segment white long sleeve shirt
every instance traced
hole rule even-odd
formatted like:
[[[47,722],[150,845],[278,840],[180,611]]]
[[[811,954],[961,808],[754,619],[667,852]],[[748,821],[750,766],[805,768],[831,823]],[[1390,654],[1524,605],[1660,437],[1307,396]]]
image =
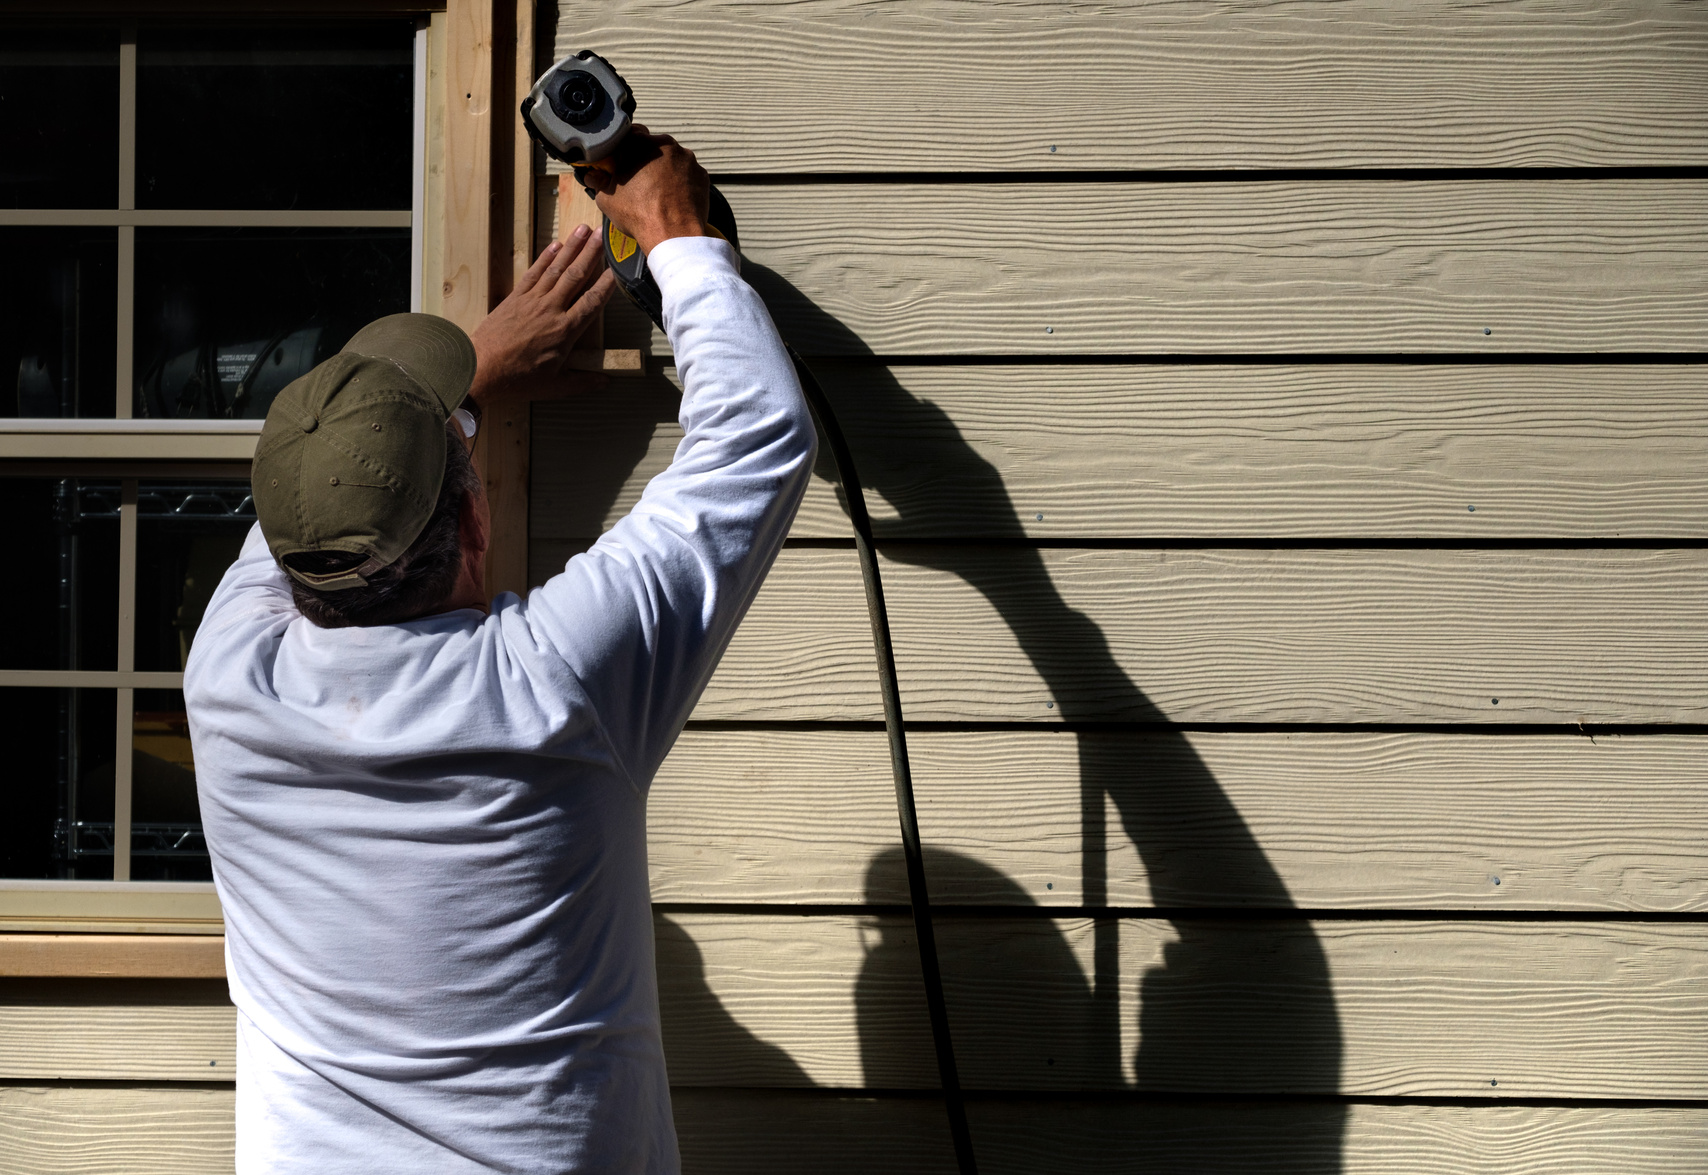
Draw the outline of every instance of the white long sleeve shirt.
[[[679,1169],[659,1027],[645,837],[646,792],[777,553],[810,475],[815,436],[792,366],[760,298],[738,277],[731,248],[718,239],[674,238],[650,255],[682,384],[683,442],[628,517],[526,599],[500,594],[488,616],[469,609],[377,628],[320,629],[302,617],[257,528],[212,597],[184,673],[201,807],[226,925],[228,978],[238,1012],[237,1167],[240,1173],[530,1172],[674,1172]]]

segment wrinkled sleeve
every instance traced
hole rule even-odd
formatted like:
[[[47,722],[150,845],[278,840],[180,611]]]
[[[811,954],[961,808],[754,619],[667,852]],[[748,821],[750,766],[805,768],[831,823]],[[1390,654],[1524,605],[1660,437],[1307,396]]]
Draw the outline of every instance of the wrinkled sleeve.
[[[733,248],[717,238],[676,238],[660,244],[647,259],[663,293],[665,325],[683,386],[680,421],[685,434],[668,469],[653,479],[631,513],[521,605],[533,633],[556,649],[580,680],[624,769],[638,786],[646,786],[679,732],[774,560],[808,483],[816,452],[816,435],[791,362],[760,298],[739,276]]]

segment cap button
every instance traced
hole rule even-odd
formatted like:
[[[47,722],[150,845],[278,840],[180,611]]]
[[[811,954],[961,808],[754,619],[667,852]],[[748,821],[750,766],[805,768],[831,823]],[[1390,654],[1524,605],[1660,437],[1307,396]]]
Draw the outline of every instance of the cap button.
[[[312,417],[302,426],[304,433],[312,433],[318,426],[319,422],[317,417]]]

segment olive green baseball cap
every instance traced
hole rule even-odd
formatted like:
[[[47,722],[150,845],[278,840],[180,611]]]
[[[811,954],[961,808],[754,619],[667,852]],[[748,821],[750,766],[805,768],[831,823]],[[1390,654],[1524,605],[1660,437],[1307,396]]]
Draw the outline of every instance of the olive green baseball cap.
[[[475,351],[467,335],[453,323],[432,315],[406,312],[379,319],[356,333],[342,350],[284,388],[270,406],[252,466],[252,490],[258,520],[273,557],[298,581],[323,592],[366,586],[368,576],[396,560],[422,532],[436,507],[446,464],[447,420],[465,397],[475,372]],[[287,557],[304,551],[363,556],[347,569],[315,574],[289,566]]]

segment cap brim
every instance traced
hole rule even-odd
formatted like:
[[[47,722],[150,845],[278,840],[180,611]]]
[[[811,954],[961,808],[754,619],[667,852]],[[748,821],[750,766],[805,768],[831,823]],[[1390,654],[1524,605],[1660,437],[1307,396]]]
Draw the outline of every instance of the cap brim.
[[[440,401],[447,416],[462,403],[475,376],[476,354],[466,332],[448,320],[424,313],[400,313],[381,318],[358,331],[341,351],[393,362]]]

